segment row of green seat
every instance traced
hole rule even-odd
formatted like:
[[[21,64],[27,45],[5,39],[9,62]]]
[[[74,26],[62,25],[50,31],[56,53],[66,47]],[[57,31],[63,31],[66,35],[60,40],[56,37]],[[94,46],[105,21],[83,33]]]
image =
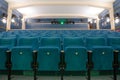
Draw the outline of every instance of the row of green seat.
[[[112,36],[113,38],[113,36],[120,37],[120,33],[118,32],[107,30],[13,30],[5,32],[4,32],[0,34],[0,37],[17,37],[15,38],[24,37],[35,37],[33,36],[40,37],[62,37],[60,38],[69,37],[82,37],[80,36],[86,37],[91,36],[96,37],[100,36],[104,37],[108,37]]]
[[[14,46],[16,41],[15,40],[14,38],[4,39],[0,39],[0,53],[1,51],[0,58],[0,63],[3,63],[0,65],[0,69],[6,69],[5,64],[6,58],[5,51],[10,49],[12,53],[12,66],[13,70],[31,70],[32,55],[32,51],[37,50],[39,54],[38,56],[39,68],[41,70],[47,70],[54,71],[58,70],[58,64],[60,60],[59,58],[60,54],[60,51],[63,50],[65,51],[65,60],[67,64],[66,70],[72,71],[76,70],[84,70],[86,69],[85,65],[87,61],[87,51],[89,50],[93,51],[93,62],[97,65],[93,68],[99,70],[112,70],[113,54],[113,50],[120,50],[120,38],[116,37],[117,38],[109,38],[109,45],[106,45],[106,42],[104,38],[98,37],[91,38],[91,37],[86,39],[86,45],[85,47],[83,38],[79,37],[68,37],[64,38],[63,42],[61,42],[60,38],[56,37],[45,37],[41,39],[41,42],[39,46],[38,39],[39,38],[30,38],[26,37],[28,38],[20,38],[18,41],[18,45],[16,46]],[[119,59],[120,62],[120,57]],[[120,56],[120,54],[118,55]]]
[[[39,71],[60,71],[61,73],[61,80],[63,79],[63,74],[64,70],[67,71],[86,71],[88,76],[88,80],[90,80],[90,70],[113,70],[114,72],[114,80],[116,80],[116,73],[119,67],[120,63],[120,37],[116,32],[112,33],[112,35],[108,36],[105,35],[107,34],[111,34],[111,32],[109,31],[91,31],[90,36],[88,31],[60,31],[60,35],[58,31],[40,31],[40,36],[39,33],[39,29],[37,32],[33,30],[31,34],[30,32],[32,31],[27,31],[25,30],[26,31],[8,32],[2,33],[1,37],[0,38],[0,70],[8,70],[8,80],[10,80],[11,71],[16,70],[33,70],[34,72],[34,80],[36,80],[36,72]],[[103,33],[105,34],[101,35],[99,35]],[[117,36],[113,36],[116,35],[117,34]],[[86,34],[85,36],[83,35]]]

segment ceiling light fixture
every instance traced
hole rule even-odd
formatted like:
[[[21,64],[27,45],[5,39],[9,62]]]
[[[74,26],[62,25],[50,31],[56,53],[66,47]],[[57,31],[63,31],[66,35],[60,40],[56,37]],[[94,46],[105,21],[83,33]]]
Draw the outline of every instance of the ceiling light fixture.
[[[2,21],[4,24],[7,23],[6,17],[3,17]]]
[[[115,20],[116,25],[118,22],[119,24],[119,20],[120,21],[118,17],[116,17]]]

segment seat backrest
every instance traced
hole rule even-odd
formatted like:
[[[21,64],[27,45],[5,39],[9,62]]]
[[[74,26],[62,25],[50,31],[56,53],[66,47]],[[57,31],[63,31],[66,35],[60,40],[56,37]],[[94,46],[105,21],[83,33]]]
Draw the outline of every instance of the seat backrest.
[[[118,46],[119,45],[120,47],[120,37],[109,37],[107,40],[109,46]]]
[[[106,39],[103,37],[86,37],[86,45],[87,47],[98,46],[106,46],[107,44],[106,43]]]
[[[14,38],[9,38],[11,37],[7,38],[0,38],[0,46],[5,46],[9,48],[11,48],[16,45],[16,39]]]
[[[56,47],[60,48],[60,46],[61,42],[59,37],[42,37],[40,42],[40,46],[43,47]]]
[[[84,46],[84,42],[83,37],[65,37],[64,40],[64,48],[74,46]]]
[[[37,49],[39,45],[39,38],[37,37],[20,37],[18,40],[17,46],[31,46],[35,49]]]

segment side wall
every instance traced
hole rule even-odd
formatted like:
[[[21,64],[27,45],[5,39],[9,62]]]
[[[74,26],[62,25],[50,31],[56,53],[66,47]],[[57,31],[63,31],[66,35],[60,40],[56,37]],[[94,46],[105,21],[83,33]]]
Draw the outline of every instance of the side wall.
[[[110,22],[106,22],[106,17],[110,15],[108,15],[109,13],[109,11],[108,10],[104,10],[99,16],[100,20],[100,29],[110,29],[111,27]],[[118,16],[119,20],[120,20],[120,0],[116,0],[113,5],[114,9],[114,15],[115,17]],[[115,30],[120,29],[120,21],[117,23],[115,23],[115,27],[117,29]],[[117,13],[118,15],[116,15]]]
[[[3,22],[3,17],[5,17],[5,21],[7,19],[7,9],[8,9],[8,3],[5,0],[0,0],[0,32],[2,32],[2,31],[6,31],[6,23]],[[14,17],[15,22],[14,23],[13,22],[11,23],[11,29],[21,29],[22,26],[22,20],[21,19],[22,19],[22,14],[20,13],[17,10],[13,10],[12,16],[15,15]],[[13,17],[12,17],[13,18]]]

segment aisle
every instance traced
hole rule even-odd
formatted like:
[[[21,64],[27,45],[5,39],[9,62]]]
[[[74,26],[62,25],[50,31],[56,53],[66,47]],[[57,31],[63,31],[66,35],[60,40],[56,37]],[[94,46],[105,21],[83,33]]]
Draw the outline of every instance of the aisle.
[[[40,76],[36,77],[39,78],[36,80],[60,80],[60,77],[58,76]],[[93,76],[91,80],[113,80],[111,75],[107,76]],[[82,76],[66,76],[65,75],[64,80],[86,80],[86,78]],[[33,80],[33,77],[29,76],[14,76],[13,74],[12,79],[13,80]],[[0,75],[0,80],[7,80],[7,76],[5,75]],[[120,74],[118,77],[118,80],[120,80]]]

